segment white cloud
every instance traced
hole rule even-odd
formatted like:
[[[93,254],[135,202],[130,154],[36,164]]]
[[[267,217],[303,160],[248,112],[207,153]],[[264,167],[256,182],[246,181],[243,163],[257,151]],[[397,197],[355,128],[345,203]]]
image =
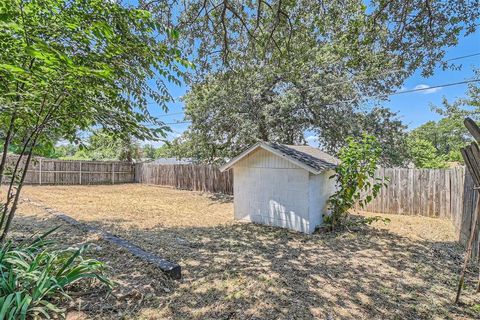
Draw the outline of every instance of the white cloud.
[[[415,90],[420,89],[427,89],[419,92],[426,94],[430,94],[435,93],[441,90],[441,88],[430,88],[430,86],[425,84],[419,84],[414,87]],[[428,89],[429,88],[431,89]]]

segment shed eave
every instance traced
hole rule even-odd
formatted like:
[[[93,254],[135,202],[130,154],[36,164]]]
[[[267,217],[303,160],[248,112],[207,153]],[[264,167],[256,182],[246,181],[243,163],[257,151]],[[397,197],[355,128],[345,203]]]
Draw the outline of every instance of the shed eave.
[[[328,169],[322,170],[317,170],[277,150],[273,148],[262,142],[258,142],[231,160],[227,163],[220,167],[220,171],[223,172],[228,170],[234,166],[238,162],[250,153],[259,148],[261,148],[274,154],[285,159],[290,162],[311,173],[317,175],[324,171]]]
[[[235,164],[248,154],[250,153],[259,147],[261,143],[259,142],[258,142],[235,157],[230,160],[230,161],[223,165],[218,169],[222,172],[229,170],[234,164]]]

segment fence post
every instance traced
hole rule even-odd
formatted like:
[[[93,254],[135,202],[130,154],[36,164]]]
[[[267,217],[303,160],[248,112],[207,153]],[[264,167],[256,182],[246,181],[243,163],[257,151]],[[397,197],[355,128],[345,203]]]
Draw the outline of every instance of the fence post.
[[[79,165],[79,184],[82,185],[82,163],[80,160]]]
[[[114,167],[115,165],[116,164],[112,163],[112,176],[111,180],[113,185],[115,182],[115,176]]]
[[[137,163],[136,163],[134,164],[133,165],[133,182],[137,182]]]
[[[39,162],[39,185],[42,185],[42,160],[40,157]]]
[[[143,180],[143,168],[144,164],[142,163],[135,163],[134,166],[134,182],[139,183],[141,183]]]

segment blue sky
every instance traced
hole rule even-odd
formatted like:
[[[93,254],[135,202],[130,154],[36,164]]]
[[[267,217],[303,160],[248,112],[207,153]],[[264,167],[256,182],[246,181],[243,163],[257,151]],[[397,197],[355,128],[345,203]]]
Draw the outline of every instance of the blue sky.
[[[462,85],[454,86],[411,93],[400,94],[391,96],[389,100],[382,104],[399,113],[400,119],[407,125],[410,130],[430,120],[439,120],[439,115],[431,111],[430,104],[440,105],[443,96],[452,101],[465,95],[467,84]],[[472,78],[474,67],[480,67],[480,56],[476,56],[458,60],[453,62],[462,66],[461,70],[444,70],[437,68],[433,76],[426,78],[422,77],[420,71],[417,72],[406,81],[402,90],[408,90],[417,88],[420,86],[435,86],[455,82],[463,81]],[[480,53],[480,30],[466,38],[461,38],[457,46],[446,49],[446,59],[449,59],[472,54]],[[174,123],[183,120],[183,114],[177,114],[183,111],[183,103],[178,102],[176,103],[170,103],[168,113],[163,112],[160,108],[153,106],[150,108],[152,113],[166,123]],[[171,126],[173,133],[169,134],[168,140],[178,137],[182,132],[188,128],[188,124],[172,124]],[[171,84],[169,89],[173,97],[181,97],[189,89],[185,86],[178,86]],[[308,131],[305,134],[309,144],[316,145],[314,137]]]
[[[411,129],[416,127],[430,120],[438,120],[440,116],[430,110],[430,104],[441,105],[443,96],[452,101],[457,98],[464,96],[467,89],[467,84],[436,89],[428,90],[422,92],[409,93],[391,96],[389,101],[384,105],[399,113],[403,122]],[[428,78],[423,78],[418,71],[406,81],[404,85],[405,89],[413,89],[417,86],[422,85],[432,86],[461,81],[472,78],[474,66],[480,67],[480,56],[473,57],[452,61],[462,65],[462,69],[458,71],[450,70],[443,71],[440,67],[436,69],[434,75]],[[458,57],[476,53],[480,53],[480,31],[476,31],[478,32],[460,40],[457,46],[446,49],[446,59]]]

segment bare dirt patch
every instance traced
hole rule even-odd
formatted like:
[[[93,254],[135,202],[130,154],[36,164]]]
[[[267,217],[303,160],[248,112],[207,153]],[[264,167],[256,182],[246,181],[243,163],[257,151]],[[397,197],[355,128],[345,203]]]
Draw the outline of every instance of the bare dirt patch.
[[[307,235],[258,225],[233,223],[233,205],[227,200],[191,192],[150,186],[125,185],[89,187],[29,187],[25,189],[25,195],[64,212],[81,221],[95,225],[117,234],[156,254],[182,264],[184,278],[177,282],[169,282],[141,263],[132,259],[105,245],[105,254],[93,252],[112,264],[112,275],[127,284],[122,288],[132,286],[146,299],[129,299],[131,307],[126,309],[113,300],[106,303],[111,308],[102,312],[102,318],[118,319],[120,314],[127,312],[126,318],[151,319],[476,319],[480,317],[480,298],[473,293],[478,270],[471,269],[460,307],[453,305],[456,281],[463,250],[457,245],[453,226],[447,221],[420,217],[387,215],[392,221],[387,225],[379,224],[354,232]],[[29,213],[22,208],[15,227],[21,234],[27,221],[31,229],[56,223],[41,212]],[[87,241],[73,230],[68,230],[63,236],[73,243]],[[79,309],[87,316],[97,317],[98,308],[91,311]],[[39,219],[46,219],[43,225],[38,224]],[[146,284],[153,288],[145,291]]]

